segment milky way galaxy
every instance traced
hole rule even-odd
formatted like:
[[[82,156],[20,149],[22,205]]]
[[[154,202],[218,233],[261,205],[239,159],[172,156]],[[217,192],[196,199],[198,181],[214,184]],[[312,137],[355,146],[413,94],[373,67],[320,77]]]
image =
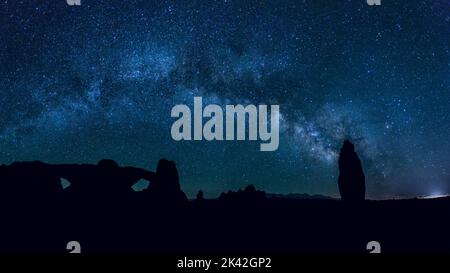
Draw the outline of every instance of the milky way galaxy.
[[[450,193],[450,187],[450,9],[450,1],[383,1],[381,6],[370,6],[364,1],[233,1],[129,1],[83,0],[81,6],[69,6],[63,1],[4,1],[0,2],[0,163],[9,164],[14,161],[39,160],[51,163],[76,162],[96,163],[103,158],[112,158],[120,164],[154,169],[160,157],[175,160],[180,171],[182,187],[191,198],[200,189],[209,197],[216,197],[222,191],[240,188],[251,183],[267,192],[280,193],[300,192],[337,196],[337,160],[343,139],[352,139],[365,167],[368,198],[385,198]],[[204,104],[280,104],[280,146],[276,152],[259,152],[259,143],[245,141],[173,141],[170,132],[172,107],[178,104],[192,105],[194,96],[202,96]]]

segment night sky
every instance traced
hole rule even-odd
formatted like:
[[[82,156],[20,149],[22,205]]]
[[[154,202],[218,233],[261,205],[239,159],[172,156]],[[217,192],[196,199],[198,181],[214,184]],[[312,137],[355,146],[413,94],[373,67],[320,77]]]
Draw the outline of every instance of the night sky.
[[[96,163],[103,158],[112,158],[122,165],[130,165],[155,170],[158,160],[163,157],[176,161],[180,173],[182,189],[192,198],[201,188],[207,197],[216,197],[223,191],[241,188],[251,183],[267,192],[278,193],[292,192],[338,196],[337,177],[337,160],[340,147],[346,137],[354,142],[366,172],[367,197],[373,198],[443,194],[450,191],[450,0],[404,1],[382,0],[382,6],[368,6],[365,0],[343,1],[256,1],[228,0],[139,1],[83,0],[80,7],[69,7],[64,0],[30,1],[1,0],[0,9],[0,163],[9,164],[15,161],[41,160],[50,163]],[[260,152],[259,141],[173,141],[169,130],[175,119],[170,116],[172,107],[181,103],[192,105],[194,96],[202,96],[204,104],[280,104],[280,148],[273,152]]]

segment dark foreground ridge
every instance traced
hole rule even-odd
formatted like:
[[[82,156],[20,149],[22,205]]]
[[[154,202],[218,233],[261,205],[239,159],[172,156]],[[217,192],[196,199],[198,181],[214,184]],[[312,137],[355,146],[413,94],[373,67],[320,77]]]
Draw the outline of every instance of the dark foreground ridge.
[[[174,162],[163,159],[158,163],[155,172],[133,167],[120,167],[114,160],[101,160],[97,165],[81,164],[65,164],[53,165],[40,162],[20,162],[0,166],[0,211],[1,215],[0,240],[0,252],[68,252],[65,247],[69,241],[79,241],[83,252],[92,253],[104,252],[213,253],[278,253],[321,252],[352,252],[367,253],[366,245],[370,241],[379,241],[383,252],[450,252],[449,218],[450,198],[379,201],[365,201],[364,175],[361,163],[350,141],[342,147],[339,163],[340,174],[338,184],[343,200],[329,199],[296,199],[284,197],[270,196],[251,185],[243,190],[225,192],[217,199],[206,199],[201,191],[195,200],[188,201],[180,186],[178,172]],[[136,193],[131,187],[141,179],[149,181],[149,188]]]

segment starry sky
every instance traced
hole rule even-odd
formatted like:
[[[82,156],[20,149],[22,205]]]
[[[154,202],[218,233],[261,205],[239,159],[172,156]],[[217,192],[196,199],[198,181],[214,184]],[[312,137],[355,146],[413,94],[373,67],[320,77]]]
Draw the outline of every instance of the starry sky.
[[[175,160],[180,173],[182,189],[192,198],[200,188],[207,197],[216,197],[223,191],[241,188],[251,183],[267,192],[320,194],[338,196],[337,179],[337,158],[342,141],[348,138],[354,142],[366,173],[367,197],[379,199],[450,193],[450,0],[404,1],[382,0],[382,6],[368,6],[365,0],[341,1],[324,0],[280,1],[254,0],[140,1],[82,0],[82,6],[68,6],[64,0],[0,0],[0,163],[9,164],[15,161],[39,160],[51,163],[96,163],[103,158],[112,158],[122,165],[130,165],[154,170],[160,157]],[[194,96],[203,96],[203,104],[280,104],[280,146],[276,152],[259,152],[259,141],[173,141],[169,130],[175,119],[170,116],[171,108],[178,104],[192,105]]]

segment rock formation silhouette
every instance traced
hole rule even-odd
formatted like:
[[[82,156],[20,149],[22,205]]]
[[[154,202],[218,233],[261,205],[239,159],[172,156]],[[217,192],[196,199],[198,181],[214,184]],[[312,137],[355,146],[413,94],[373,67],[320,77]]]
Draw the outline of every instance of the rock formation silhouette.
[[[266,194],[251,185],[243,190],[224,192],[219,199],[205,198],[200,190],[196,200],[187,201],[180,187],[179,173],[174,162],[163,159],[158,163],[155,172],[133,167],[121,167],[114,160],[105,159],[95,164],[65,164],[53,165],[37,161],[16,163],[0,166],[0,213],[2,221],[0,227],[0,252],[65,253],[67,243],[75,240],[80,243],[84,253],[232,253],[246,251],[250,253],[297,253],[311,250],[316,251],[334,252],[339,251],[365,253],[367,241],[382,240],[384,252],[414,251],[422,253],[439,252],[450,252],[449,227],[450,198],[370,201],[348,206],[346,201],[332,199],[302,198]],[[351,142],[345,142],[341,152],[339,184],[343,200],[364,200],[364,176],[360,162]],[[148,189],[134,192],[131,186],[142,179],[149,181]]]
[[[365,200],[365,177],[360,159],[355,151],[354,146],[349,140],[345,140],[340,152],[339,161],[338,163],[339,167],[339,171],[338,184],[341,197],[342,201],[361,201]]]
[[[180,188],[178,171],[176,167],[175,162],[165,159],[161,159],[158,163],[156,172],[155,176],[151,178],[152,181],[147,189],[142,192],[150,195],[153,200],[157,200],[164,203],[174,205],[187,202],[188,200],[184,192]]]
[[[94,200],[99,198],[106,199],[126,196],[133,193],[132,187],[137,181],[144,179],[150,182],[150,187],[144,192],[156,201],[165,201],[177,203],[187,202],[187,198],[180,188],[178,172],[174,162],[163,159],[159,161],[156,173],[135,167],[120,167],[115,161],[108,159],[102,159],[97,165],[87,164],[59,164],[53,165],[37,161],[29,162],[16,162],[8,166],[4,165],[0,166],[0,196],[2,200],[15,199],[33,199],[38,198],[47,199],[62,193]],[[65,190],[61,184],[61,179],[67,180],[71,185]]]
[[[219,200],[227,202],[243,202],[247,203],[258,202],[266,199],[266,195],[264,191],[256,190],[255,186],[251,184],[247,186],[244,190],[239,189],[237,192],[231,191],[226,192],[223,193],[219,196]]]

